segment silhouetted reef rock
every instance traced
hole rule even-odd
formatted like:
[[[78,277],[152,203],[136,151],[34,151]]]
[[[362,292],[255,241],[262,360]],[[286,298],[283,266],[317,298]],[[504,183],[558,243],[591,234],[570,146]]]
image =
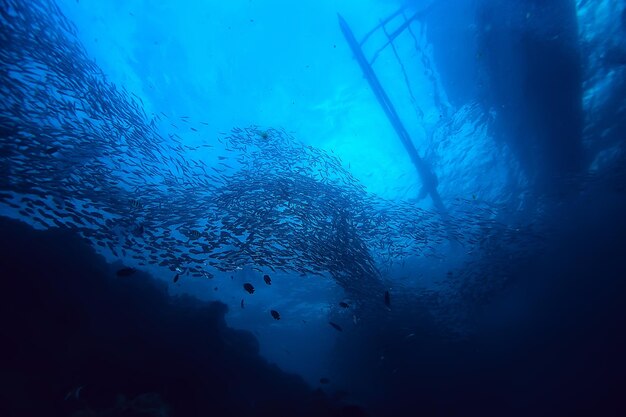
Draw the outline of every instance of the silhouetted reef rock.
[[[333,403],[324,393],[313,391],[300,377],[286,374],[260,357],[258,341],[251,333],[230,328],[225,324],[226,305],[218,302],[206,303],[188,296],[168,296],[165,284],[140,271],[128,277],[117,277],[115,272],[121,265],[110,265],[70,230],[37,231],[22,223],[0,217],[2,255],[0,259],[3,281],[0,303],[4,353],[1,357],[0,414],[4,416],[139,416],[307,416],[344,415],[342,405]]]

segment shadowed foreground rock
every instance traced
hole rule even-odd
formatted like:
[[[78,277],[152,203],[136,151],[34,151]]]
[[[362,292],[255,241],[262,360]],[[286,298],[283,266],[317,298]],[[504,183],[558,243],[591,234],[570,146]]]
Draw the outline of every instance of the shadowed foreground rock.
[[[334,404],[320,391],[312,391],[299,377],[285,374],[258,356],[258,341],[249,333],[228,328],[223,320],[228,307],[220,303],[203,303],[191,298],[173,298],[167,295],[165,287],[140,271],[131,277],[117,278],[114,269],[70,232],[57,230],[41,232],[15,221],[0,218],[2,255],[0,261],[3,278],[0,323],[3,335],[3,354],[0,360],[0,402],[3,416],[135,416],[268,416],[291,415],[305,416],[346,415],[340,405]]]

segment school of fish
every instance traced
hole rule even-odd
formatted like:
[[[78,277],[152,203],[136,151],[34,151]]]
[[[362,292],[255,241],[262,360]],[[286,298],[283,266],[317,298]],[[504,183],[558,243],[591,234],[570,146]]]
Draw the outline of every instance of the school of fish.
[[[448,242],[462,246],[468,254],[507,245],[518,253],[534,250],[541,239],[532,226],[512,226],[496,221],[500,208],[469,198],[452,200],[448,219],[405,201],[388,201],[368,192],[337,155],[303,144],[283,129],[254,127],[234,128],[218,136],[206,133],[206,123],[195,122],[184,116],[173,119],[162,113],[147,114],[141,98],[112,83],[88,55],[77,37],[76,30],[52,1],[1,0],[0,11],[0,92],[0,205],[15,212],[36,226],[71,228],[97,248],[133,266],[117,273],[126,277],[143,265],[158,265],[173,271],[175,283],[183,275],[205,280],[250,266],[262,275],[278,271],[296,276],[329,276],[356,297],[373,293],[389,307],[391,299],[382,282],[387,271],[413,257],[441,258]],[[488,266],[495,270],[508,267],[507,258],[494,258]],[[251,294],[255,288],[247,282],[245,290]],[[265,283],[272,285],[268,274]]]

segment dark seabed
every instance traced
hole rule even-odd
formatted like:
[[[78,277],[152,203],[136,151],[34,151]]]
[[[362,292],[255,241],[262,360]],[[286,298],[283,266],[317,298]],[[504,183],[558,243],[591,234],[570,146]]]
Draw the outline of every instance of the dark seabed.
[[[257,339],[250,333],[229,328],[223,320],[228,308],[220,302],[206,303],[187,297],[169,297],[164,286],[140,271],[130,279],[114,277],[116,268],[108,264],[83,241],[69,231],[38,231],[12,220],[1,219],[3,288],[1,305],[3,337],[1,402],[4,416],[66,416],[70,415],[151,416],[169,415],[200,416],[353,415],[341,412],[344,407],[321,392],[311,389],[300,377],[286,374],[259,356]],[[65,398],[71,391],[81,387],[78,397]],[[78,410],[91,410],[80,414],[71,414]]]
[[[359,416],[427,415],[432,416],[622,415],[626,408],[622,387],[626,385],[626,317],[624,305],[626,290],[624,195],[614,201],[589,199],[572,205],[571,217],[554,221],[563,227],[532,265],[525,265],[518,273],[526,278],[483,309],[474,335],[461,341],[452,341],[425,324],[404,345],[388,346],[385,353],[394,364],[381,369],[378,358],[365,356],[393,338],[393,328],[359,335],[338,345],[336,354],[342,370],[358,378],[357,388],[372,393],[370,414],[342,398],[341,392],[330,395],[311,388],[298,376],[286,374],[260,356],[257,339],[249,332],[229,328],[223,321],[228,307],[218,302],[202,302],[186,296],[169,297],[164,286],[140,271],[131,278],[115,277],[117,266],[108,264],[70,230],[37,231],[15,220],[1,219],[1,267],[3,278],[0,324],[4,335],[1,364],[3,416],[171,415],[176,416]],[[72,389],[83,387],[78,398],[64,399]],[[93,410],[93,414],[71,414],[77,410]],[[362,345],[365,337],[372,347]]]

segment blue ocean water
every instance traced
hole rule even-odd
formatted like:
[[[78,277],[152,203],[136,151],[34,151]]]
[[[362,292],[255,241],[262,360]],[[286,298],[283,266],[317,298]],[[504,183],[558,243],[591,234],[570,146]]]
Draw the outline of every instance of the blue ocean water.
[[[501,0],[407,1],[393,0],[292,2],[283,0],[186,1],[0,0],[0,201],[3,281],[2,322],[6,351],[0,369],[3,415],[116,416],[358,416],[624,415],[620,388],[625,382],[624,348],[626,162],[624,151],[626,99],[626,2],[619,0]]]

